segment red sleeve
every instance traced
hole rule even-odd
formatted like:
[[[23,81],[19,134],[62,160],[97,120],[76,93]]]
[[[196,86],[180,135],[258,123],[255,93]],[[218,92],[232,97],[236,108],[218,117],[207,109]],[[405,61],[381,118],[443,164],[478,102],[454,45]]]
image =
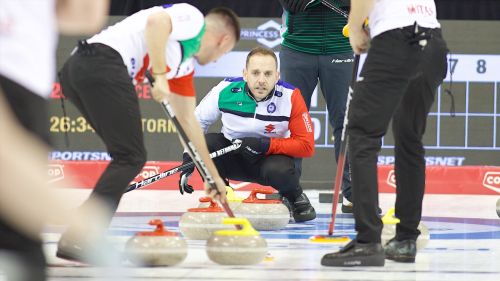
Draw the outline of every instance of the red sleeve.
[[[299,89],[297,87],[292,94],[291,100],[292,106],[292,110],[289,122],[289,128],[291,133],[289,138],[271,138],[270,147],[267,154],[283,154],[294,157],[311,157],[314,153],[314,136],[313,125],[309,113]]]
[[[194,71],[193,71],[189,74],[181,77],[170,79],[168,81],[170,89],[171,92],[182,96],[186,96],[193,97],[195,96],[194,79]]]

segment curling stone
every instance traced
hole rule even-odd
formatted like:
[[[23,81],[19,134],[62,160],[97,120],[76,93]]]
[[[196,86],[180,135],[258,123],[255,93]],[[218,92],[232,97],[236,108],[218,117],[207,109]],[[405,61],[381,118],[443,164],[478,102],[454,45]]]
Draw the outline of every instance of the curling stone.
[[[240,205],[244,198],[238,197],[235,193],[232,187],[228,186],[226,186],[226,196],[229,206],[232,210],[234,210]],[[209,206],[210,204],[208,200],[205,200],[198,205],[198,208],[205,208]]]
[[[125,248],[126,255],[129,261],[135,265],[142,266],[170,266],[175,265],[183,261],[187,255],[187,245],[185,241],[174,232],[171,232],[164,229],[163,222],[159,219],[154,219],[149,222],[150,225],[156,225],[156,229],[151,232],[140,232],[136,234],[127,241]]]
[[[235,210],[235,216],[247,218],[256,230],[279,230],[284,228],[288,223],[290,219],[290,213],[288,209],[280,200],[272,199],[261,199],[257,198],[257,194],[271,194],[275,192],[272,188],[258,187],[251,191],[250,195],[246,199],[242,201],[241,205]]]
[[[206,208],[192,208],[182,215],[179,222],[179,227],[181,232],[186,238],[196,240],[204,240],[208,239],[213,231],[224,229],[231,229],[232,226],[222,224],[222,219],[227,217],[222,208],[210,198],[206,197],[207,198],[200,198],[200,202],[207,200],[211,204]]]
[[[251,265],[259,263],[266,257],[267,251],[267,243],[251,225],[247,219],[243,218],[223,218],[223,224],[239,225],[243,226],[241,230],[227,230],[221,230],[214,232],[208,240],[206,249],[209,259],[216,263],[223,265]]]
[[[381,234],[382,245],[384,245],[391,239],[396,236],[396,226],[398,222],[399,224],[399,219],[394,217],[395,209],[391,208],[384,216],[382,219],[383,224],[382,235]],[[430,239],[430,235],[428,229],[421,221],[417,228],[421,233],[417,239],[416,244],[418,250],[425,248]]]
[[[500,216],[500,197],[497,201],[496,206],[496,211],[499,218]]]

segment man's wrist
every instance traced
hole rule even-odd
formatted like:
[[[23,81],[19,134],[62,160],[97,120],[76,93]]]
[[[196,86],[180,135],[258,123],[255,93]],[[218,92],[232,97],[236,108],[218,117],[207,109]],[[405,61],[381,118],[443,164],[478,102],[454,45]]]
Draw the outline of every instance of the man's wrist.
[[[159,72],[150,71],[152,72],[150,73],[154,76],[159,76],[167,74],[167,71]]]
[[[349,34],[351,34],[358,33],[363,31],[363,23],[352,22],[348,22],[347,27],[348,25]]]

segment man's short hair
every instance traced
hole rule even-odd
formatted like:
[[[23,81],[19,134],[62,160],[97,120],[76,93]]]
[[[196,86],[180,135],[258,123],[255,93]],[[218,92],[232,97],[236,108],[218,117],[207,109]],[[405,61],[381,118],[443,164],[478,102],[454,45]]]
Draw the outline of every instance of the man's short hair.
[[[248,66],[250,58],[255,55],[265,55],[273,57],[274,61],[275,59],[276,67],[278,67],[278,61],[276,56],[273,50],[268,48],[258,46],[258,47],[253,48],[248,54],[246,60],[246,67]]]
[[[236,40],[236,42],[238,42],[240,38],[240,34],[241,30],[239,22],[238,17],[231,9],[224,7],[218,7],[210,10],[207,15],[215,15],[221,18],[225,26],[231,29]]]

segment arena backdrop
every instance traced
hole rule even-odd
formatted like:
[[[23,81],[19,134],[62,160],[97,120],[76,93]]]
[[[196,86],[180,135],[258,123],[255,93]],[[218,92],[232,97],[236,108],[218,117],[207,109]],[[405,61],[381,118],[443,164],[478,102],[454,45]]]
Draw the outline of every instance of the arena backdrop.
[[[449,72],[445,82],[440,88],[428,119],[427,130],[424,139],[427,153],[426,160],[428,166],[500,165],[500,32],[500,22],[490,21],[442,21],[444,35],[451,51],[449,58]],[[68,117],[63,117],[60,98],[62,94],[58,83],[55,83],[50,102],[50,128],[54,150],[48,157],[55,160],[109,160],[105,147],[82,116],[69,101],[65,102]],[[273,49],[278,53],[280,46],[280,18],[242,18],[241,40],[233,51],[214,63],[203,67],[197,66],[195,81],[198,101],[224,77],[241,75],[247,52],[255,46],[262,45]],[[305,188],[331,188],[335,168],[332,131],[329,125],[325,103],[320,93],[315,93],[310,110],[315,130],[316,155],[304,161],[302,181]],[[145,141],[150,161],[180,161],[182,150],[173,125],[167,120],[160,106],[152,99],[147,85],[136,85],[137,93],[140,100]],[[59,69],[74,47],[78,38],[61,36],[57,56]],[[393,164],[393,138],[390,130],[383,142],[383,147],[379,157],[379,165]],[[454,116],[451,115],[452,100],[449,91],[454,95]],[[220,131],[220,124],[216,124],[210,131]],[[112,17],[109,24],[118,21],[122,17]],[[66,134],[69,142],[64,141]]]

